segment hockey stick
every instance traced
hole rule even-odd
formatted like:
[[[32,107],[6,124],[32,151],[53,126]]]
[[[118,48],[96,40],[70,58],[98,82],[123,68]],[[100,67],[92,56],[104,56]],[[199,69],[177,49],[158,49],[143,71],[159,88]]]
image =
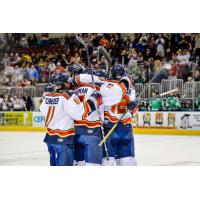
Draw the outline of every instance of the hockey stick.
[[[104,56],[108,63],[107,75],[108,79],[110,77],[110,73],[112,64],[112,59],[110,55],[107,51],[103,46],[99,46],[97,50],[98,52],[97,56],[99,60],[100,54],[100,53]]]
[[[178,92],[179,91],[178,87],[176,88],[171,90],[160,94],[155,96],[156,97],[161,97],[168,94],[175,92]]]
[[[148,87],[155,79],[164,69],[169,69],[167,70],[171,69],[171,65],[167,65],[169,64],[166,65],[153,76],[152,78],[144,88],[142,91],[137,97],[135,101],[137,103],[139,99],[144,93]],[[126,111],[118,121],[119,122],[116,122],[107,134],[99,144],[99,146],[103,146],[102,145],[113,132],[124,117],[128,111]]]
[[[88,64],[90,68],[91,72],[91,76],[92,80],[93,89],[95,89],[95,85],[93,72],[90,60],[90,58],[87,44],[85,43],[81,37],[77,36],[76,35],[76,39],[83,45],[85,49],[87,54]],[[104,141],[104,146],[107,160],[109,160],[109,156],[107,147],[105,142]],[[101,129],[103,140],[105,136],[105,135],[104,131],[102,126],[101,125]],[[100,116],[101,116],[98,109],[97,109],[100,121],[102,121]]]
[[[93,88],[95,88],[94,79],[93,71],[92,68],[89,54],[88,47],[87,45],[81,37],[77,36],[76,37],[77,41],[78,41],[82,44],[86,51],[88,62],[88,66],[90,67],[91,75],[92,80]]]

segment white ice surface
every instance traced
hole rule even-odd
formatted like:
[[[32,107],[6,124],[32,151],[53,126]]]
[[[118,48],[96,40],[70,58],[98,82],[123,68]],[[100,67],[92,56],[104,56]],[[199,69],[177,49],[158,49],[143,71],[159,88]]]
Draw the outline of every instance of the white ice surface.
[[[200,137],[186,136],[177,136],[155,135],[135,135],[135,143],[136,157],[139,165],[146,166],[155,165],[200,165]],[[0,165],[3,166],[45,166],[49,165],[49,157],[46,145],[43,141],[44,133],[34,132],[0,132]]]

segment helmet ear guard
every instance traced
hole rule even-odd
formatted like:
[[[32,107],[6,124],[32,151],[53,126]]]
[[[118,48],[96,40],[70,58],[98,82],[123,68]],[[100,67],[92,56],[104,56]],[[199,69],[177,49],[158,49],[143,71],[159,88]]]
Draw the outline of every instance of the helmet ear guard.
[[[85,68],[80,64],[75,64],[73,65],[72,65],[68,67],[68,71],[72,74],[78,75],[84,72]]]

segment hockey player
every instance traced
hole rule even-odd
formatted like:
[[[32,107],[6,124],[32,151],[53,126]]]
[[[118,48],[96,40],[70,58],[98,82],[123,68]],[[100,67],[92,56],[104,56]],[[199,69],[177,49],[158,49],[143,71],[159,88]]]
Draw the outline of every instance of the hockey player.
[[[135,90],[131,86],[130,81],[128,77],[124,77],[125,73],[124,67],[118,64],[113,67],[111,71],[112,75],[112,79],[116,82],[116,80],[122,89],[123,94],[120,102],[114,105],[107,107],[107,111],[105,111],[105,132],[108,133],[115,123],[117,123],[124,113],[126,113],[121,121],[117,127],[113,132],[108,138],[106,142],[108,150],[109,156],[109,160],[105,159],[104,158],[103,165],[115,165],[115,163],[122,166],[125,165],[129,165],[131,166],[136,165],[134,145],[134,139],[132,129],[132,114],[136,108],[135,99]],[[117,162],[116,163],[115,158],[118,158]],[[112,84],[110,87],[112,88]]]
[[[41,112],[46,117],[45,124],[47,128],[47,133],[45,137],[44,141],[47,145],[50,156],[50,166],[72,166],[74,159],[74,137],[75,133],[74,126],[74,120],[85,120],[85,118],[91,115],[96,109],[101,101],[101,95],[92,95],[85,102],[81,102],[78,96],[74,93],[68,90],[72,87],[71,86],[69,76],[65,73],[58,73],[53,76],[51,81],[55,85],[56,89],[56,93],[49,93],[43,97],[43,101],[40,107]]]
[[[83,165],[100,165],[102,164],[103,156],[103,149],[98,145],[102,139],[101,126],[100,117],[98,112],[96,109],[91,115],[87,116],[85,116],[85,119],[75,120],[75,130],[76,134],[75,139],[75,156],[77,163],[78,166]],[[83,102],[87,100],[91,95],[96,93],[93,87],[95,87],[95,90],[99,90],[99,87],[93,85],[88,83],[84,83],[80,84],[78,77],[82,76],[81,73],[83,73],[83,68],[80,64],[76,64],[76,65],[71,66],[70,65],[69,70],[74,80],[75,93],[79,96],[80,101]],[[89,76],[85,74],[85,77]],[[89,77],[91,76],[90,74]]]

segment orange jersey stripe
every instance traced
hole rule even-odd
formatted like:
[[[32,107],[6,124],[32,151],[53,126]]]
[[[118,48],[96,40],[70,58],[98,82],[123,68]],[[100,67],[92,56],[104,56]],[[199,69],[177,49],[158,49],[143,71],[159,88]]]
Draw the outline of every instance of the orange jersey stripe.
[[[102,126],[101,125],[100,121],[95,121],[81,120],[76,121],[75,119],[75,126],[85,126],[89,128],[94,128]]]
[[[105,112],[104,114],[105,118],[109,120],[110,122],[115,123],[119,121],[120,120],[115,117],[116,116],[111,116],[109,112]],[[121,122],[124,124],[131,124],[132,122],[130,117],[127,118],[122,120]]]
[[[78,86],[89,87],[93,88],[93,85],[91,84],[86,83],[82,83],[80,80],[80,78],[81,77],[77,76],[75,77],[75,81]],[[95,84],[95,88],[98,92],[100,89],[100,87],[96,85]]]
[[[51,112],[52,108],[52,107],[51,105],[48,109],[47,115],[45,123],[46,128],[47,126]]]
[[[47,124],[47,128],[52,119],[54,115],[55,110],[55,106],[52,107],[51,116]]]
[[[64,130],[57,129],[53,130],[54,129],[47,128],[48,132],[49,135],[53,136],[54,135],[58,135],[60,137],[67,137],[73,135],[75,135],[75,133],[74,129]]]

